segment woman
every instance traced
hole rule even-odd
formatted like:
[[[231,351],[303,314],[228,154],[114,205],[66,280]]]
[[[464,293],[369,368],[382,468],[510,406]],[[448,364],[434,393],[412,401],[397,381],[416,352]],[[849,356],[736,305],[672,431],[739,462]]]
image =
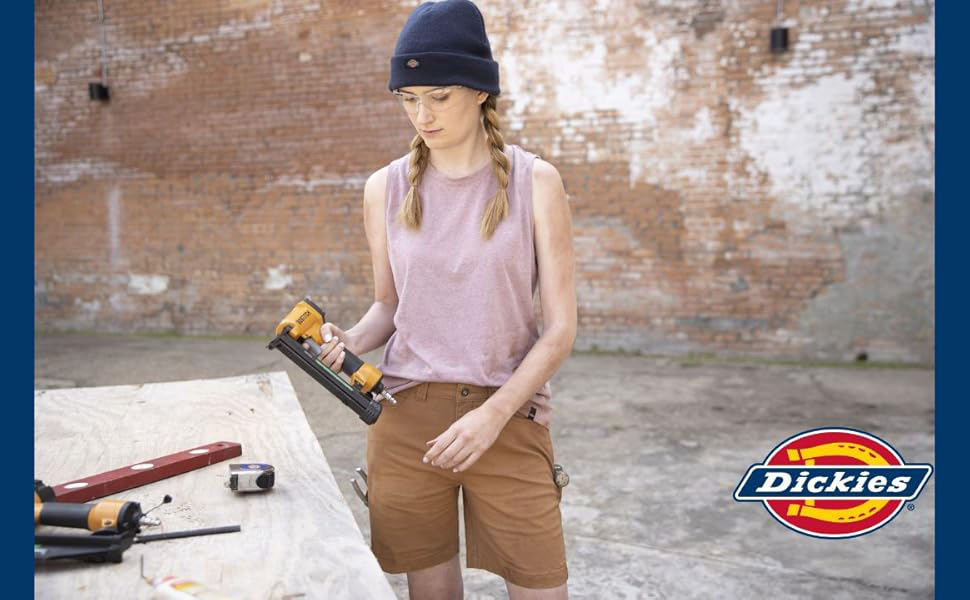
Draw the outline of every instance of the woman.
[[[364,189],[364,223],[373,263],[376,301],[356,325],[345,332],[331,323],[324,324],[322,362],[339,371],[346,347],[358,355],[386,345],[380,368],[397,405],[384,405],[380,419],[368,431],[368,487],[372,548],[385,572],[406,573],[411,598],[461,598],[463,591],[458,549],[458,489],[462,490],[468,567],[488,570],[505,578],[510,598],[566,598],[567,571],[559,505],[561,493],[553,478],[553,449],[549,433],[550,402],[549,381],[570,352],[577,332],[570,214],[560,176],[554,167],[515,145],[504,144],[496,111],[499,77],[480,11],[468,0],[450,0],[417,6],[400,33],[391,62],[389,89],[398,96],[416,132],[410,152],[369,176]],[[538,284],[544,332],[538,335],[532,297]]]

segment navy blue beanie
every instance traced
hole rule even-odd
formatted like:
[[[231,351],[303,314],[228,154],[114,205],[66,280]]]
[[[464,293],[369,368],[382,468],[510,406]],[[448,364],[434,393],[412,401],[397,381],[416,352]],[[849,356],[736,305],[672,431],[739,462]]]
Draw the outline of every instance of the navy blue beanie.
[[[443,85],[461,85],[497,96],[500,92],[498,63],[493,60],[483,18],[477,6],[468,0],[446,0],[442,2],[428,2],[421,4],[412,12],[399,35],[390,64],[390,77],[388,88],[392,91],[408,86]]]

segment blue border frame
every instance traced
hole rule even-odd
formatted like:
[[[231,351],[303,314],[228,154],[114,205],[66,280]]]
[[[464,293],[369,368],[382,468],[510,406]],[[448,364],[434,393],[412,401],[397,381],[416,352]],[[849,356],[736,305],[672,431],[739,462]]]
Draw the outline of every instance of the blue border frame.
[[[936,143],[941,149],[935,172],[937,195],[949,200],[942,214],[937,209],[935,244],[936,273],[935,316],[936,367],[935,372],[936,406],[936,451],[935,571],[936,594],[942,598],[965,595],[961,579],[967,568],[963,557],[967,538],[967,519],[957,504],[964,497],[965,459],[960,455],[965,449],[963,442],[966,437],[966,390],[959,376],[967,371],[962,355],[969,333],[966,324],[965,307],[961,303],[962,276],[965,272],[962,256],[966,251],[962,242],[966,237],[967,216],[965,184],[958,177],[967,170],[962,146],[968,138],[966,98],[962,92],[966,59],[966,32],[963,28],[970,10],[967,2],[941,2],[937,16],[936,81],[942,71],[951,73],[936,90]]]
[[[33,471],[33,399],[34,349],[33,331],[22,333],[12,329],[24,327],[19,317],[34,315],[34,157],[34,103],[33,66],[26,57],[34,53],[34,3],[14,2],[6,6],[9,27],[2,39],[4,54],[8,59],[5,75],[9,85],[3,101],[6,106],[6,129],[3,164],[7,201],[5,206],[7,229],[3,236],[6,291],[2,298],[9,325],[5,359],[7,392],[5,407],[7,421],[1,438],[7,460],[8,478],[14,491],[13,495],[4,494],[0,499],[10,515],[22,514],[29,501],[26,495],[32,491],[28,482]],[[15,518],[8,533],[5,586],[10,597],[34,597],[33,554],[25,548],[34,535],[25,518],[19,521]]]

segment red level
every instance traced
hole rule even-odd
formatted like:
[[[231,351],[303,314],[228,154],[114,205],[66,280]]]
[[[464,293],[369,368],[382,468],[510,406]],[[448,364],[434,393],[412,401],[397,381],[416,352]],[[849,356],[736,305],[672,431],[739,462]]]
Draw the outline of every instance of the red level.
[[[131,465],[67,483],[53,486],[56,501],[84,503],[90,500],[107,496],[197,469],[241,455],[241,443],[220,441]]]

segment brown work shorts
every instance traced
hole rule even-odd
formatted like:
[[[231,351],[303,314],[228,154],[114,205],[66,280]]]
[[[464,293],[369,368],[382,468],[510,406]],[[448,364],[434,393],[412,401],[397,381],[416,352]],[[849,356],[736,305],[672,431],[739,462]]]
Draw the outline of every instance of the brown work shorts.
[[[368,428],[367,460],[369,513],[372,549],[384,572],[399,573],[424,569],[450,560],[459,550],[458,493],[462,489],[467,559],[467,567],[488,570],[519,586],[530,588],[555,588],[568,580],[560,508],[561,490],[555,484],[553,470],[554,453],[548,428],[517,414],[510,419],[492,446],[468,469],[458,473],[421,462],[430,446],[425,443],[439,435],[463,415],[482,404],[496,389],[462,383],[420,383],[396,394],[397,405],[384,404],[380,419]]]

